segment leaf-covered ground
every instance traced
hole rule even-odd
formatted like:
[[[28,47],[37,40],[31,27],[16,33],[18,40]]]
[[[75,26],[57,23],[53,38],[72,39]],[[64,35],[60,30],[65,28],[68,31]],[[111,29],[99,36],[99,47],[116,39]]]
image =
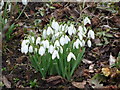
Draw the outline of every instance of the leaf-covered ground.
[[[120,68],[108,68],[111,66],[109,65],[111,57],[117,60],[118,54],[120,51],[120,4],[119,2],[110,4],[106,3],[85,3],[84,9],[83,7],[83,3],[68,3],[70,2],[62,3],[52,3],[30,2],[26,7],[21,16],[17,19],[19,12],[15,7],[11,15],[10,13],[8,25],[7,27],[13,23],[18,24],[18,27],[16,27],[11,35],[15,36],[10,39],[11,40],[6,40],[6,37],[3,37],[2,46],[2,75],[3,75],[1,79],[3,83],[3,89],[6,88],[32,88],[36,87],[49,89],[47,88],[75,88],[75,89],[79,88],[92,89],[93,87],[98,88],[109,88],[111,89],[120,88],[120,73],[117,73],[117,70],[120,70]],[[43,80],[40,76],[40,74],[33,69],[30,64],[30,62],[28,56],[21,53],[20,50],[21,46],[21,42],[24,38],[25,34],[26,34],[30,31],[37,32],[35,33],[40,33],[38,29],[41,29],[48,23],[50,19],[54,17],[58,22],[63,21],[75,21],[76,23],[80,22],[83,16],[83,15],[90,16],[91,22],[92,22],[91,26],[94,31],[96,35],[96,37],[92,42],[93,44],[91,48],[86,48],[86,52],[85,53],[84,58],[79,66],[76,70],[72,78],[73,80],[72,82],[68,82],[68,81],[59,76],[48,76],[47,79]],[[106,68],[107,72],[111,72],[111,74],[107,77],[105,77],[102,73],[102,68]],[[19,10],[21,10],[25,7],[20,3],[18,4]],[[4,34],[7,32],[7,29],[5,29],[6,31],[2,33]],[[32,28],[32,26],[35,26],[36,24],[36,28]]]

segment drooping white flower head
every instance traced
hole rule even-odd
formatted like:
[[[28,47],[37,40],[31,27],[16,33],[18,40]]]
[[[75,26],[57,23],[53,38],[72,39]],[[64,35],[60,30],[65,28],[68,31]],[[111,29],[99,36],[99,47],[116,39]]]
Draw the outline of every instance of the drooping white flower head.
[[[40,43],[42,44],[44,48],[49,48],[49,41],[48,40],[44,40]]]
[[[37,37],[36,41],[36,45],[40,44],[41,42],[41,38],[39,37]]]
[[[72,23],[68,28],[68,33],[71,37],[71,35],[76,33],[76,29]]]
[[[71,40],[70,39],[66,34],[65,37],[65,44],[69,44],[67,43]]]
[[[63,46],[65,44],[65,40],[64,35],[60,38],[60,44]]]
[[[52,59],[54,60],[56,58],[60,59],[59,58],[59,54],[57,50],[54,50],[53,54],[52,55]]]
[[[22,0],[22,4],[25,5],[29,4],[28,3],[28,1],[26,0]]]
[[[93,30],[89,30],[88,34],[88,38],[96,39],[95,38],[94,31]]]
[[[0,11],[4,5],[4,2],[5,1],[1,0],[0,5]]]
[[[45,49],[46,50],[42,45],[39,50],[39,53],[42,57],[45,53]]]
[[[43,34],[42,35],[45,40],[47,37],[47,31],[45,30],[43,30]]]
[[[77,49],[81,46],[82,48],[82,43],[78,38],[73,44],[73,49],[76,48]]]
[[[32,53],[33,51],[33,46],[30,45],[29,48],[29,52]]]
[[[59,22],[57,22],[54,20],[53,19],[52,26],[52,27],[55,31],[55,33],[59,31],[59,27],[60,27],[58,23]]]
[[[29,40],[23,40],[21,46],[22,47],[26,46],[24,45],[29,45],[30,41],[29,43]]]
[[[91,24],[91,22],[89,18],[88,17],[84,17],[86,18],[83,20],[84,25],[89,24]]]
[[[88,47],[91,47],[91,41],[89,40],[87,41]]]
[[[48,51],[48,53],[52,54],[54,50],[54,49],[53,45],[50,45]]]
[[[47,30],[47,35],[53,34],[54,33],[51,27],[48,27]]]
[[[75,56],[71,51],[67,57],[67,62],[70,62],[72,58],[75,60],[76,60],[76,57]]]
[[[27,54],[28,50],[29,42],[29,40],[23,40],[21,46],[21,52]]]
[[[85,46],[85,42],[86,41],[82,40],[82,46]]]
[[[28,52],[28,45],[23,45],[25,46],[21,47],[21,52],[27,54]]]
[[[54,47],[59,47],[60,45],[59,41],[57,39],[54,44]]]

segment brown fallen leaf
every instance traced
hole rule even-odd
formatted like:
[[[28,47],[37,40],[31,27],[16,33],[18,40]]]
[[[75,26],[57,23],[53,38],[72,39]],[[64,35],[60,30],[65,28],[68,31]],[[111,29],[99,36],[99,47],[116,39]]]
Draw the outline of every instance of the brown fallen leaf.
[[[2,80],[4,84],[7,88],[11,88],[11,82],[9,82],[7,78],[4,76],[3,75]]]
[[[56,85],[62,83],[66,82],[65,81],[61,76],[52,76],[47,79],[45,79],[46,82],[52,85]]]
[[[77,88],[84,88],[84,86],[86,83],[86,81],[82,81],[84,82],[72,82],[72,85]]]
[[[20,63],[24,62],[27,58],[24,54],[23,56],[21,56],[15,60],[18,61],[16,62]]]

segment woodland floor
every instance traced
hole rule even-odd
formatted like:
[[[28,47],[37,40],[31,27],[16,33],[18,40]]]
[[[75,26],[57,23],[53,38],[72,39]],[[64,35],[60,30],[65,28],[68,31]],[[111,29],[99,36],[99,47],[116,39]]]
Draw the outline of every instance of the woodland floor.
[[[14,12],[12,17],[10,21],[10,25],[14,22],[20,26],[13,31],[12,35],[14,35],[14,37],[10,39],[12,40],[7,41],[6,38],[3,39],[2,44],[2,80],[4,85],[3,88],[31,88],[31,86],[30,82],[34,82],[36,80],[35,84],[32,88],[36,87],[46,89],[56,88],[65,89],[71,88],[75,89],[82,88],[88,89],[92,89],[92,85],[96,88],[107,88],[111,89],[120,88],[120,74],[115,76],[114,78],[110,76],[106,78],[106,79],[102,81],[102,76],[97,83],[97,79],[94,85],[91,82],[91,80],[95,74],[97,74],[101,73],[101,69],[104,67],[109,67],[109,64],[110,52],[114,58],[117,58],[120,51],[120,3],[114,3],[113,6],[115,7],[109,7],[107,10],[105,6],[98,7],[98,3],[87,3],[86,2],[85,7],[81,12],[79,8],[80,4],[78,3],[53,3],[49,6],[45,5],[48,3],[35,3],[31,2],[33,3],[28,3],[27,7],[25,8],[24,12],[18,20],[14,20],[18,15],[17,11]],[[32,28],[29,26],[33,25],[35,20],[39,19],[42,20],[38,23],[38,27],[45,27],[43,26],[50,22],[48,21],[53,17],[58,21],[64,21],[71,20],[77,22],[79,22],[80,18],[80,13],[85,14],[91,17],[92,24],[91,26],[95,33],[99,34],[96,34],[96,39],[92,40],[93,44],[91,48],[86,48],[86,53],[85,51],[84,59],[76,70],[73,76],[73,81],[69,82],[58,76],[48,76],[46,80],[42,80],[39,73],[36,73],[34,69],[31,67],[30,62],[28,56],[25,55],[20,52],[21,42],[24,38],[25,34]],[[20,3],[19,2],[19,4],[21,10],[24,6]],[[36,27],[33,31],[37,32],[39,33],[37,28]],[[25,30],[24,28],[25,26],[28,26]],[[39,11],[42,10],[44,11]]]

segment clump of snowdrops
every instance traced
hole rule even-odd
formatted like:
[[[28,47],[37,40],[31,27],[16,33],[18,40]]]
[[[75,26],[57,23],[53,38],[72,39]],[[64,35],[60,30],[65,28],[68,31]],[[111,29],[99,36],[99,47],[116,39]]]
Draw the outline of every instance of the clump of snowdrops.
[[[59,22],[59,23],[54,20],[42,30],[41,29],[41,33],[39,36],[33,35],[27,35],[23,41],[22,40],[21,48],[21,52],[29,55],[32,66],[39,72],[40,72],[42,77],[45,78],[46,78],[47,75],[59,75],[69,80],[71,80],[71,78],[76,68],[77,68],[81,61],[85,51],[85,46],[91,47],[91,39],[93,39],[95,38],[93,30],[89,29],[84,26],[87,24],[91,24],[90,19],[87,17],[86,17],[78,28],[75,27],[74,23],[65,23]]]

